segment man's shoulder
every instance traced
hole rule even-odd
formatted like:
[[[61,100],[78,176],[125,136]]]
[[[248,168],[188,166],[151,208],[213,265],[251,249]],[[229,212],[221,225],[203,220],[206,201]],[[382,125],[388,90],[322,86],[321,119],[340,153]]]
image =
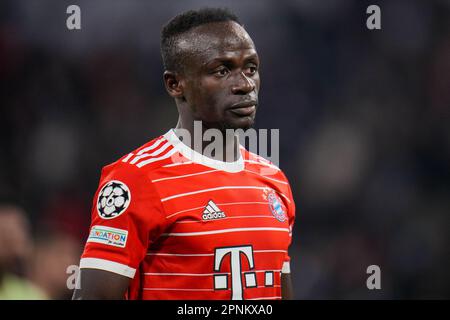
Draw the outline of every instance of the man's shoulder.
[[[287,179],[282,169],[276,164],[270,160],[262,156],[248,150],[242,146],[241,147],[242,152],[244,160],[246,167],[252,169],[257,170],[265,175],[271,176],[275,176],[287,182]]]
[[[134,176],[138,175],[146,175],[159,168],[167,164],[173,163],[174,159],[176,156],[176,151],[174,147],[165,137],[165,135],[160,135],[121,157],[117,160],[104,166],[102,170],[102,175],[119,172]]]

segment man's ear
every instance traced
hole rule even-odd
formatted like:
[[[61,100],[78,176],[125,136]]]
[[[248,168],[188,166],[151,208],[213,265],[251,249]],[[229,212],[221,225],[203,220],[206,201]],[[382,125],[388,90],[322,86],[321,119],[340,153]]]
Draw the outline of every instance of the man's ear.
[[[163,75],[163,80],[167,91],[171,97],[183,99],[184,98],[184,94],[183,81],[181,80],[181,76],[178,73],[170,71],[165,71]]]

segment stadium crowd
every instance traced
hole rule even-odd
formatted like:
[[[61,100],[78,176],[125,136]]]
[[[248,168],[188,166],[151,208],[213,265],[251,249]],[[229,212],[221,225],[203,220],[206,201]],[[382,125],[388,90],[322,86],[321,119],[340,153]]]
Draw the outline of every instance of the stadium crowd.
[[[299,1],[293,0],[231,1],[225,4],[238,14],[255,42],[260,55],[262,84],[256,128],[280,128],[280,165],[291,182],[297,206],[297,217],[291,253],[296,299],[347,299],[448,298],[450,294],[448,240],[450,200],[450,3],[446,1],[378,1],[382,14],[382,29],[372,31],[365,28],[367,3],[355,0]],[[68,31],[65,25],[67,3],[63,1],[43,1],[5,0],[0,3],[0,120],[0,298],[70,299],[71,292],[66,285],[68,265],[77,265],[88,231],[93,195],[97,186],[101,167],[176,125],[177,110],[163,88],[159,40],[160,27],[172,16],[191,7],[224,6],[224,2],[192,0],[158,5],[141,1],[77,1],[82,13],[82,30]],[[382,290],[368,290],[366,267],[373,264],[381,266]]]

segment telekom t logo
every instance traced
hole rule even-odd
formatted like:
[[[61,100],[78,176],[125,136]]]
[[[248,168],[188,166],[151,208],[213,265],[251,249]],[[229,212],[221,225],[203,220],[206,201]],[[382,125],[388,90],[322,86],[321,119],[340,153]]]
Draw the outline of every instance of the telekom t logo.
[[[244,246],[232,247],[215,248],[215,257],[214,272],[220,272],[220,268],[223,260],[226,255],[230,254],[231,272],[231,284],[232,300],[243,300],[243,288],[241,276],[242,272],[241,263],[241,253],[248,261],[250,270],[254,269],[253,249],[251,245]],[[224,290],[228,289],[228,274],[219,274],[214,276],[214,286],[215,290]],[[256,272],[245,272],[245,278],[246,286],[247,288],[256,287]]]

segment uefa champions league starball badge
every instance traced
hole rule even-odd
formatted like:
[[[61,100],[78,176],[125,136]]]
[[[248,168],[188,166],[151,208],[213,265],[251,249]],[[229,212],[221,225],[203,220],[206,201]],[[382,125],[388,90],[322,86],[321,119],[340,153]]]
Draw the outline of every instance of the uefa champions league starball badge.
[[[123,213],[127,208],[131,200],[131,194],[127,185],[120,181],[114,180],[104,185],[99,193],[97,201],[97,210],[100,217],[104,219],[112,219],[117,217]]]

